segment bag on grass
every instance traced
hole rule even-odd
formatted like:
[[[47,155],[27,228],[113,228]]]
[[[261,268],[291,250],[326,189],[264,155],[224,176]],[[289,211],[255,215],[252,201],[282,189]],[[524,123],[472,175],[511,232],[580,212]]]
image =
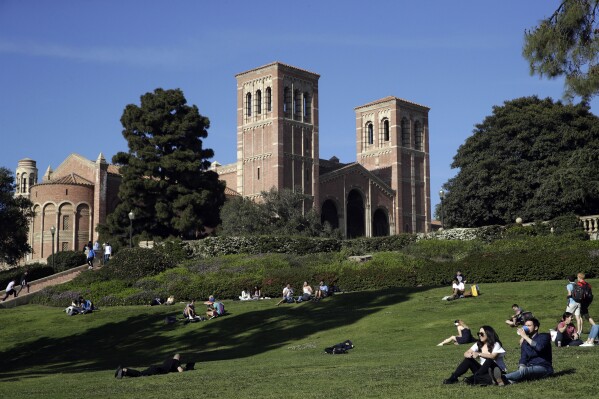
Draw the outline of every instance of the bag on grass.
[[[471,285],[471,292],[473,297],[477,297],[479,294],[479,289],[478,285],[474,284],[475,285]]]
[[[348,353],[348,350],[354,348],[354,346],[351,340],[347,340],[343,342],[330,347],[325,348],[325,353],[332,354],[344,354]]]

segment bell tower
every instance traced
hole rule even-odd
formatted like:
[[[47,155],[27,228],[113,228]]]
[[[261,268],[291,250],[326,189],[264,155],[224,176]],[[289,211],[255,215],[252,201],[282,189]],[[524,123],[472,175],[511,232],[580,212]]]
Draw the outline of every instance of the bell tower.
[[[277,62],[237,74],[237,191],[245,197],[257,198],[261,191],[268,191],[273,187],[278,190],[285,188],[295,190],[310,196],[314,199],[314,204],[318,204],[318,167],[319,157],[318,134],[318,85],[319,75],[311,72]]]
[[[18,161],[18,165],[17,167],[15,176],[16,184],[15,196],[21,196],[30,199],[30,192],[31,186],[37,184],[38,178],[38,170],[36,166],[36,161],[29,158],[25,158]]]

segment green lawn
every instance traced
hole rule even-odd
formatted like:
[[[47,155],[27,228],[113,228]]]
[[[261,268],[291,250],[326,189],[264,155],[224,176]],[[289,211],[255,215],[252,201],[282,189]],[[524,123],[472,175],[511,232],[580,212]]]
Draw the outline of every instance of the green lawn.
[[[60,309],[32,305],[0,311],[1,340],[0,345],[0,398],[278,398],[465,398],[480,394],[489,397],[593,397],[596,389],[595,366],[599,357],[599,348],[554,348],[554,365],[558,376],[544,380],[506,387],[471,387],[462,385],[445,386],[441,384],[461,359],[465,346],[435,346],[444,338],[454,333],[453,319],[463,318],[474,330],[483,324],[494,325],[507,350],[507,365],[513,371],[519,359],[518,338],[515,331],[504,324],[514,302],[535,313],[544,331],[553,327],[565,308],[565,281],[483,284],[481,297],[449,302],[440,301],[449,289],[393,289],[382,291],[341,294],[318,303],[275,306],[276,300],[245,302],[225,302],[229,316],[195,324],[168,326],[163,323],[165,315],[181,312],[183,305],[152,307],[123,307],[105,308],[93,314],[69,317]],[[143,378],[116,380],[113,376],[117,364],[139,368],[158,363],[175,351],[182,352],[184,359],[197,360],[196,371]],[[325,355],[323,348],[350,338],[356,346],[348,355]]]

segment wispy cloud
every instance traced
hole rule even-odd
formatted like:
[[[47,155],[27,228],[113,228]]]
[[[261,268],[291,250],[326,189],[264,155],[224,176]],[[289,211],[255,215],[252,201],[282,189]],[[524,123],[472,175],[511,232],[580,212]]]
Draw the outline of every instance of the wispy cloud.
[[[136,67],[184,67],[192,63],[197,63],[197,59],[192,59],[189,52],[180,48],[161,46],[127,47],[93,46],[80,47],[61,44],[26,41],[11,41],[0,38],[0,54],[14,54],[37,57],[44,57],[94,63],[115,64]]]

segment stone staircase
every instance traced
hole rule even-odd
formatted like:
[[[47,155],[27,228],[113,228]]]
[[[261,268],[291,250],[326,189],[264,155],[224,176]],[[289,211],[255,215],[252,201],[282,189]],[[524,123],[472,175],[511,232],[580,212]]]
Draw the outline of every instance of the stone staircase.
[[[62,284],[72,280],[84,270],[88,268],[87,264],[77,267],[42,278],[29,283],[30,287],[29,293],[28,294],[25,288],[16,298],[12,295],[3,302],[0,302],[0,309],[7,308],[11,308],[29,303],[31,298],[34,293],[39,291],[46,287]],[[5,293],[5,289],[0,292],[0,299],[4,297]],[[95,269],[99,269],[99,265],[93,268]]]

